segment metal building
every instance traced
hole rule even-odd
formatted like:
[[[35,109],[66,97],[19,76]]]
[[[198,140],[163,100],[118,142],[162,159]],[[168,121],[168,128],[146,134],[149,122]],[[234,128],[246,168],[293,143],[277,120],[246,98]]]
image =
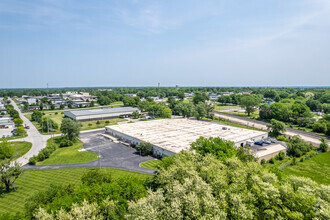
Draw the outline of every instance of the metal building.
[[[137,111],[140,113],[139,109],[138,108],[130,107],[118,107],[114,108],[94,109],[86,110],[65,111],[63,116],[70,118],[74,120],[80,121],[99,120],[112,118],[121,117],[127,117],[131,116],[133,112]]]

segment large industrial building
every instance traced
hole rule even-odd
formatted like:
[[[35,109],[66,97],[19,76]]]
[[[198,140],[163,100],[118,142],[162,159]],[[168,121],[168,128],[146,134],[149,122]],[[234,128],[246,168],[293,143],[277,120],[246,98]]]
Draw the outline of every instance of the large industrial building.
[[[133,123],[109,126],[106,127],[106,133],[130,144],[137,145],[143,141],[151,143],[154,149],[154,154],[162,157],[171,155],[190,148],[192,142],[196,141],[201,136],[206,138],[213,137],[219,137],[225,140],[234,142],[237,147],[252,143],[256,141],[260,141],[268,137],[268,133],[264,132],[228,126],[223,124],[211,122],[186,119],[159,119],[161,120],[146,121]]]
[[[139,109],[132,107],[117,107],[115,108],[110,108],[96,109],[84,110],[66,111],[64,112],[64,116],[72,119],[78,121],[99,120],[112,118],[121,117],[127,117],[131,116],[133,112],[137,111],[140,112]]]

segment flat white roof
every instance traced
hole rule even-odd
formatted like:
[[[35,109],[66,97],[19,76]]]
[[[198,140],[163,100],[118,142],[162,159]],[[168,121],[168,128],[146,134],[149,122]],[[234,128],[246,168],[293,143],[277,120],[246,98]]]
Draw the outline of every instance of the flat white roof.
[[[264,147],[259,148],[256,152],[256,156],[259,158],[267,155],[281,151],[286,150],[286,148],[280,144],[273,144],[275,145],[271,145]]]
[[[114,108],[108,108],[98,109],[82,110],[68,111],[76,116],[80,116],[95,115],[99,115],[113,113],[129,112],[133,112],[138,110],[137,108],[131,107],[116,107]]]
[[[110,126],[106,126],[111,129],[127,135],[152,144],[175,153],[189,149],[192,142],[202,136],[206,138],[213,137],[219,137],[223,139],[237,143],[243,142],[263,135],[267,136],[267,133],[259,131],[239,128],[217,123],[185,119],[160,119],[158,120],[142,121],[134,123],[123,124]],[[224,127],[228,128],[225,130],[222,128]]]

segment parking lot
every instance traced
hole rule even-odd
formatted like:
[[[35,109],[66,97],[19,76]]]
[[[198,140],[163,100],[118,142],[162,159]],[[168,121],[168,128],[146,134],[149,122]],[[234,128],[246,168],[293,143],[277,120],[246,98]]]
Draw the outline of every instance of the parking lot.
[[[83,143],[84,149],[93,152],[101,154],[102,158],[98,160],[87,163],[77,164],[50,165],[39,165],[37,166],[25,165],[24,168],[29,169],[50,169],[69,168],[92,167],[102,167],[115,168],[137,172],[149,174],[153,174],[155,172],[153,170],[140,167],[139,163],[147,161],[155,158],[148,156],[140,156],[138,152],[136,152],[134,148],[126,146],[122,144],[113,142],[107,138],[101,135],[105,131],[97,131],[95,132],[83,133],[80,135],[80,139]]]
[[[15,128],[11,127],[9,128],[1,128],[0,131],[0,138],[4,137],[3,136],[4,134],[7,138],[8,135],[12,136],[12,135],[11,131]]]

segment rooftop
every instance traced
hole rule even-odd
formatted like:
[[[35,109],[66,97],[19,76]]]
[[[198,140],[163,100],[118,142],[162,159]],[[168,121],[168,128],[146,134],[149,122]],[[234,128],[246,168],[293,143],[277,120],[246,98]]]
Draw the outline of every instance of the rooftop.
[[[68,111],[77,116],[95,115],[105,114],[114,113],[127,112],[139,110],[137,108],[129,107],[117,107],[115,108],[108,108],[98,109],[82,110]]]
[[[237,143],[244,141],[253,139],[255,137],[268,134],[265,132],[251,130],[228,126],[223,124],[203,121],[184,119],[158,119],[160,120],[145,121],[141,122],[108,126],[109,128],[146,142],[150,143],[157,146],[175,153],[189,149],[192,142],[202,136],[206,138],[213,137],[217,137]]]

